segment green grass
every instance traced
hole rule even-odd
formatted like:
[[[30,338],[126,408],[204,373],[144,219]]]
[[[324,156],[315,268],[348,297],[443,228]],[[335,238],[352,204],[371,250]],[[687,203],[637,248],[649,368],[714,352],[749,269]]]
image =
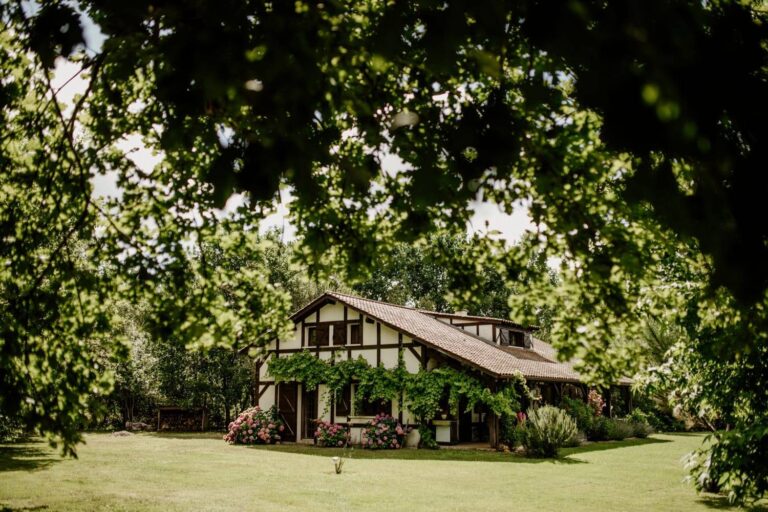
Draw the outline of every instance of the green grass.
[[[339,452],[301,445],[251,448],[227,445],[216,435],[163,435],[143,434],[125,438],[102,434],[88,434],[76,460],[62,459],[42,442],[0,445],[0,510],[312,510],[465,510],[480,511],[515,510],[597,511],[602,510],[648,511],[685,511],[727,507],[720,497],[697,495],[684,479],[680,458],[701,443],[702,435],[655,435],[648,439],[594,444],[564,451],[564,457],[556,461],[530,459],[492,452],[444,450],[408,450],[377,452],[355,450],[342,475],[335,475],[330,457]]]

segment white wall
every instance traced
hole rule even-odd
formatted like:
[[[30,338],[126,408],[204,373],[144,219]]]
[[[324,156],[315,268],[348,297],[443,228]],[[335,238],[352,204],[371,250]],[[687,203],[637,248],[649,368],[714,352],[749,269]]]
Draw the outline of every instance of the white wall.
[[[339,357],[346,358],[348,349],[353,359],[362,355],[371,366],[375,366],[377,362],[377,322],[367,323],[365,315],[362,321],[363,345],[348,345],[336,348],[343,350]],[[414,347],[419,356],[415,355],[406,347],[414,342],[409,336],[403,334],[403,358],[406,369],[413,373],[419,371],[421,364],[420,359],[421,345]],[[327,304],[320,309],[319,318],[320,322],[340,321],[344,320],[344,305],[339,302],[335,304]],[[301,321],[288,338],[280,340],[279,351],[288,350],[292,351],[282,355],[289,356],[301,349]],[[398,365],[399,351],[397,347],[380,349],[381,363],[387,368],[393,368]],[[399,341],[399,332],[385,325],[380,324],[381,345],[397,345]],[[326,402],[326,386],[321,385],[319,391],[319,404],[318,411],[322,419],[331,421],[330,404]],[[275,386],[271,384],[259,400],[259,405],[265,409],[276,404]],[[259,372],[261,387],[268,383],[272,383],[273,379],[268,370],[268,360],[275,355],[270,354],[264,360]],[[331,347],[322,347],[318,354],[321,359],[327,360],[332,357]],[[297,433],[301,435],[301,392],[299,392],[298,406]],[[361,313],[347,306],[347,320],[359,319]],[[410,411],[403,410],[403,423],[412,423],[416,422]],[[336,415],[332,420],[338,423],[347,423],[349,418]],[[396,400],[393,404],[393,414],[396,418],[400,412],[400,405]],[[306,318],[306,322],[311,323],[317,321],[316,313],[312,313]],[[316,347],[307,347],[308,334],[305,330],[305,349],[314,351]],[[359,441],[360,428],[353,428],[353,436],[358,436],[355,442]],[[278,345],[273,341],[267,348],[274,351]],[[352,421],[359,422],[365,421],[364,417],[354,417]],[[333,339],[332,328],[329,337]],[[347,342],[351,338],[347,332]]]

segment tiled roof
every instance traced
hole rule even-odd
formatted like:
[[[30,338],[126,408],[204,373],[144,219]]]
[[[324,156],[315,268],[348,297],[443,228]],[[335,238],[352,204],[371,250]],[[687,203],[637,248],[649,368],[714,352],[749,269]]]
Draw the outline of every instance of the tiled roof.
[[[556,362],[556,354],[551,346],[537,339],[533,339],[533,353],[528,349],[509,347],[500,347],[489,341],[461,330],[435,318],[424,311],[335,292],[328,292],[294,314],[292,318],[297,319],[316,304],[328,299],[337,300],[376,319],[445,354],[452,358],[500,378],[510,377],[519,372],[528,379],[536,379],[565,382],[579,382],[579,374],[568,364]]]
[[[417,310],[423,313],[435,317],[462,320],[492,323],[505,325],[525,330],[538,330],[539,326],[525,326],[507,319],[464,314],[438,312],[429,310],[419,309]]]

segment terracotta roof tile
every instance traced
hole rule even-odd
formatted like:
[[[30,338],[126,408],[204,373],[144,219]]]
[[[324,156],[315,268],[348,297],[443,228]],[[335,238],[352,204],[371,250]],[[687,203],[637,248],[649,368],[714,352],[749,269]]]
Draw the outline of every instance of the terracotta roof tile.
[[[556,362],[556,356],[552,347],[539,340],[533,339],[535,356],[526,349],[511,350],[500,347],[491,342],[465,332],[433,317],[425,312],[412,308],[390,304],[335,292],[328,292],[327,295],[348,305],[447,354],[453,358],[499,377],[510,377],[519,372],[528,379],[536,379],[569,382],[579,382],[579,375],[570,365]],[[299,316],[306,308],[302,308],[294,314],[294,318]],[[312,303],[324,298],[321,296]]]

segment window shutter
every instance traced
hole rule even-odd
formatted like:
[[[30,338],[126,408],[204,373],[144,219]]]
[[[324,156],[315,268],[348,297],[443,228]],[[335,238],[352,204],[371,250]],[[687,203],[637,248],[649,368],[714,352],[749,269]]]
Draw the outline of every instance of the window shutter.
[[[329,325],[325,324],[327,325],[318,326],[316,330],[317,334],[317,346],[329,346]]]
[[[362,338],[361,334],[362,332],[362,328],[361,324],[351,324],[350,329],[350,344],[362,344]]]
[[[342,322],[334,323],[333,334],[333,345],[337,346],[340,345],[346,345],[347,339],[347,330],[346,323]]]

